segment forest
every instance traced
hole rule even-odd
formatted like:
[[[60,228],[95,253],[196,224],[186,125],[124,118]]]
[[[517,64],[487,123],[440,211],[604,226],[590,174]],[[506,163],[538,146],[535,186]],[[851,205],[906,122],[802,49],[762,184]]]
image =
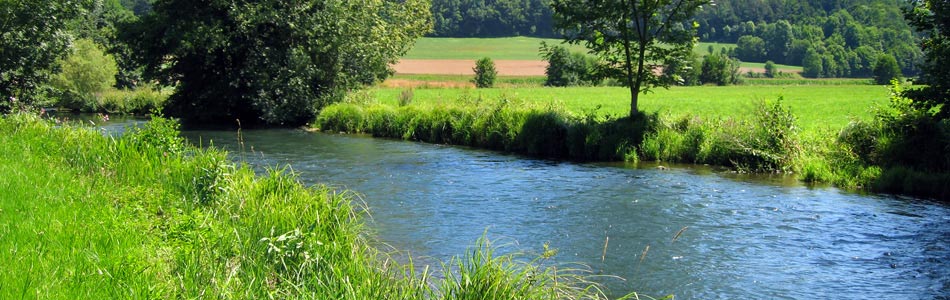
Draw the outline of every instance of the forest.
[[[772,62],[780,64],[804,66],[803,76],[815,78],[848,77],[871,77],[874,66],[880,61],[895,60],[904,76],[912,77],[919,74],[917,66],[923,57],[918,46],[920,39],[902,17],[902,10],[910,5],[907,1],[897,0],[801,1],[775,0],[717,0],[701,8],[695,19],[700,41],[736,44],[735,50],[729,55],[746,62]],[[551,0],[513,0],[485,1],[463,0],[433,0],[431,9],[434,19],[434,31],[429,35],[439,37],[487,37],[510,36],[560,37],[566,34],[553,28]]]

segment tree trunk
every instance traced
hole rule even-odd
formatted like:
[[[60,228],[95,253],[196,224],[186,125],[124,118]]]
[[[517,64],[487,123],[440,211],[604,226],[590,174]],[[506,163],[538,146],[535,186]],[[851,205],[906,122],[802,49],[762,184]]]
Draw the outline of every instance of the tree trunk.
[[[632,60],[631,45],[629,35],[629,29],[624,26],[624,41],[623,45],[624,47],[626,84],[630,91],[630,95],[631,99],[629,116],[632,117],[638,113],[638,99],[640,84],[639,74],[634,74]],[[642,61],[642,54],[640,59]]]
[[[638,65],[637,67],[637,71],[633,87],[631,87],[631,92],[633,93],[631,97],[631,102],[630,117],[634,117],[639,114],[638,105],[638,98],[640,89],[643,82],[644,76],[643,72],[653,72],[653,70],[644,70],[645,58],[646,46],[642,40],[638,45],[639,54],[637,58]]]

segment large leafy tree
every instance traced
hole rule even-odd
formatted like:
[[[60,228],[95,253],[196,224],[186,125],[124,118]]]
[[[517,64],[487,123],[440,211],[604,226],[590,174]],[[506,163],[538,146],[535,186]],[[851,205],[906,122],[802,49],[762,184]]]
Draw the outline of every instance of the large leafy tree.
[[[950,64],[950,1],[944,0],[913,0],[913,8],[905,11],[905,17],[925,36],[921,45],[925,56],[925,61],[921,68],[923,72],[921,78],[927,86],[926,87],[905,92],[908,97],[914,100],[919,107],[926,109],[937,109],[937,118],[950,119],[950,68],[946,67]]]
[[[67,28],[68,22],[80,15],[83,7],[87,1],[74,0],[39,1],[35,0],[0,0],[0,98],[0,111],[8,109],[16,102],[29,104],[36,97],[39,87],[43,85],[55,71],[59,59],[65,56],[72,40]]]
[[[703,0],[555,0],[553,5],[556,15],[556,25],[567,32],[569,43],[584,43],[593,54],[600,56],[607,64],[608,76],[618,79],[630,88],[630,117],[639,114],[638,105],[638,95],[658,86],[667,87],[673,83],[668,77],[656,72],[662,65],[668,65],[670,61],[687,57],[696,41],[693,24],[687,24],[697,9],[709,1]]]
[[[428,0],[310,0],[302,1],[264,0],[158,0],[153,2],[151,11],[123,32],[121,37],[135,49],[137,59],[145,65],[145,76],[177,87],[166,107],[166,114],[182,118],[185,123],[232,123],[237,119],[246,124],[296,125],[310,121],[317,110],[327,103],[337,100],[348,91],[381,79],[392,73],[388,67],[407,51],[416,38],[428,31],[431,26]]]

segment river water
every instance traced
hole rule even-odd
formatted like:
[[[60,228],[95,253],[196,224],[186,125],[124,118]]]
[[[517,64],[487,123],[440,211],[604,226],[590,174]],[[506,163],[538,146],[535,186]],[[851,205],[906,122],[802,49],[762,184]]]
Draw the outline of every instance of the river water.
[[[308,184],[326,184],[359,192],[373,217],[367,222],[381,241],[407,252],[419,261],[434,264],[464,253],[482,234],[507,245],[504,251],[540,251],[545,243],[558,250],[557,263],[583,263],[595,274],[619,276],[598,278],[617,296],[633,291],[655,296],[674,294],[677,299],[862,299],[882,297],[894,299],[947,299],[950,294],[950,207],[932,202],[891,196],[855,194],[832,188],[815,188],[799,185],[791,178],[736,175],[703,167],[639,168],[616,165],[553,162],[472,149],[352,136],[285,130],[243,130],[243,145],[234,131],[190,131],[183,133],[195,144],[219,146],[258,169],[289,165]]]

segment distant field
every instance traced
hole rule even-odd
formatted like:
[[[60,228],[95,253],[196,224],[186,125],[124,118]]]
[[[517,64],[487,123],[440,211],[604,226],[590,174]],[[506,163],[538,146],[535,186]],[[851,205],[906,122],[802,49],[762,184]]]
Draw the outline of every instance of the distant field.
[[[809,132],[826,128],[838,130],[855,118],[870,119],[872,107],[887,104],[888,91],[884,86],[862,85],[792,86],[725,86],[675,87],[668,90],[660,89],[640,97],[640,110],[677,116],[694,115],[705,118],[720,117],[743,117],[749,113],[756,101],[773,100],[781,97],[799,119],[798,125]],[[617,87],[538,88],[478,89],[440,88],[414,90],[413,104],[433,104],[454,101],[464,96],[476,98],[497,98],[503,96],[513,99],[551,103],[565,107],[569,111],[581,113],[600,107],[597,114],[626,115],[629,105],[628,89]],[[396,104],[398,97],[404,88],[377,88],[372,91],[382,103]]]
[[[507,38],[422,38],[417,40],[415,46],[402,58],[407,59],[433,59],[456,60],[462,59],[475,60],[488,56],[494,60],[541,60],[539,53],[541,42],[545,41],[550,44],[560,44],[563,40],[555,39],[547,39],[524,37],[509,37]],[[582,46],[568,45],[572,51],[586,52],[586,48]]]
[[[537,61],[542,60],[539,50],[542,41],[552,44],[560,44],[564,41],[557,39],[546,39],[526,37],[510,37],[506,38],[422,38],[416,41],[415,46],[402,58],[409,60],[476,60],[487,56],[495,60],[532,60]],[[707,55],[711,46],[714,52],[719,53],[724,48],[734,48],[735,44],[711,43],[700,43],[693,49],[698,55]],[[763,63],[747,63],[743,62],[741,67],[760,71],[765,68]],[[801,66],[777,65],[779,69],[788,72],[801,72]],[[587,53],[587,48],[581,45],[565,45],[574,51]]]

